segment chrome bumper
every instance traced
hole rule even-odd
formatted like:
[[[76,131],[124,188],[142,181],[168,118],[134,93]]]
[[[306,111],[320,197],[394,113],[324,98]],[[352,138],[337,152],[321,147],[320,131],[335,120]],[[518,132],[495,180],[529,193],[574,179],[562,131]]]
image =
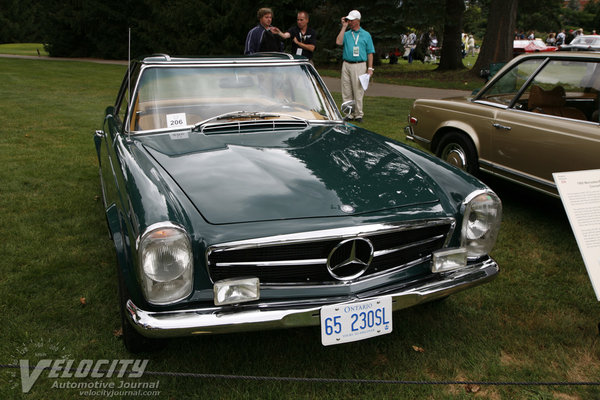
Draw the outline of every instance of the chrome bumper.
[[[410,126],[406,126],[405,129],[406,139],[410,141],[415,141],[414,132],[412,128],[412,126],[408,125]]]
[[[237,310],[233,307],[223,308],[217,307],[171,311],[152,312],[140,309],[129,300],[127,304],[128,316],[133,326],[144,336],[160,338],[205,334],[225,333],[307,326],[320,325],[320,308],[334,303],[312,305],[288,303],[287,307],[278,306],[275,310],[273,305],[267,303],[255,305],[252,309]],[[370,292],[368,296],[362,297],[358,295],[354,298],[337,304],[343,304],[366,300],[373,297],[392,296],[392,306],[394,311],[434,300],[483,283],[493,279],[499,271],[497,263],[492,259],[487,260],[463,269],[441,275],[442,279],[395,291],[383,288],[378,292]]]

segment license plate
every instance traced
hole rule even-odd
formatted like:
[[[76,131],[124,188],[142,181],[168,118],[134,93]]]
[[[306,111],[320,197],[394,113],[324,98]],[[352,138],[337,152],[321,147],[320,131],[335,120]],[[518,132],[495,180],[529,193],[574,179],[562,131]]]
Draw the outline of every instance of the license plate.
[[[392,331],[392,298],[388,296],[359,302],[322,307],[320,315],[322,344],[325,346],[357,341],[393,332]]]

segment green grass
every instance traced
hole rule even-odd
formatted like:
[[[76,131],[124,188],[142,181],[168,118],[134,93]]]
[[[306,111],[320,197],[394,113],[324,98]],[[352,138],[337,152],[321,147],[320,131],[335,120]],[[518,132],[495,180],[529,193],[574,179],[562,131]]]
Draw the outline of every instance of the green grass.
[[[381,65],[377,66],[373,78],[373,82],[380,83],[386,83],[402,85],[447,89],[470,90],[480,88],[484,85],[485,81],[472,73],[471,69],[477,58],[476,56],[468,56],[463,59],[465,69],[457,71],[435,71],[439,64],[431,63],[423,63],[420,61],[415,61],[410,64],[404,59],[399,59],[398,64],[390,65],[387,60],[383,60]],[[333,66],[318,66],[319,73],[324,76],[340,77],[340,68]]]
[[[47,56],[48,54],[44,49],[44,45],[40,43],[10,43],[6,44],[0,44],[0,54],[20,55],[31,56]]]
[[[600,381],[600,343],[596,325],[600,320],[600,310],[560,202],[484,176],[485,180],[498,192],[504,203],[503,225],[494,254],[502,273],[491,283],[455,295],[441,302],[394,313],[394,333],[372,340],[323,348],[317,327],[172,340],[164,351],[136,357],[127,353],[115,332],[119,327],[115,257],[102,214],[93,131],[101,127],[104,107],[112,103],[126,67],[82,62],[0,59],[0,91],[3,95],[0,117],[0,229],[3,239],[0,244],[0,364],[7,365],[26,358],[34,365],[41,359],[149,359],[147,371],[159,371],[256,376],[434,381]],[[318,399],[589,399],[600,398],[599,386],[479,386],[478,393],[468,393],[463,385],[414,385],[243,380],[144,375],[140,382],[159,381],[160,399],[291,398]],[[401,140],[410,100],[366,97],[364,126]],[[51,379],[45,371],[28,395],[21,395],[19,371],[0,367],[0,399],[51,399],[84,398],[77,390],[52,388],[53,383],[68,379]]]

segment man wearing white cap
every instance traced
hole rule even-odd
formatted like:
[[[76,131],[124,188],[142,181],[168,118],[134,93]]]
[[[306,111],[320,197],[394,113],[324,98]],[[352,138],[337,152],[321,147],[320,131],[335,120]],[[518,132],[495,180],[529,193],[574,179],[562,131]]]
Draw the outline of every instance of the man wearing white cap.
[[[372,76],[374,71],[373,64],[373,59],[375,51],[371,35],[366,31],[360,27],[361,13],[356,10],[352,10],[349,14],[341,19],[342,27],[336,39],[336,45],[343,45],[343,63],[341,75],[342,95],[343,101],[354,100],[355,106],[352,115],[348,115],[348,119],[362,122],[363,116],[363,102],[364,90],[359,80],[359,76],[367,73]],[[349,31],[346,30],[350,27]]]

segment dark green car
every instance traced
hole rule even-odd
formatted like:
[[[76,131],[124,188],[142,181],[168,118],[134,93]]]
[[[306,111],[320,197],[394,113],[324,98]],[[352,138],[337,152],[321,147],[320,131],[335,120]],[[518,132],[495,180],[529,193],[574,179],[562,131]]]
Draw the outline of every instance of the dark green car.
[[[447,296],[460,290],[489,281],[498,273],[498,264],[489,256],[500,226],[501,204],[497,196],[477,179],[418,150],[344,122],[325,84],[307,60],[278,53],[232,58],[178,58],[155,56],[132,62],[113,107],[107,107],[103,129],[95,133],[106,217],[117,255],[124,342],[133,353],[155,345],[159,338],[314,325],[319,325],[324,346],[358,340],[392,332],[392,311]]]

